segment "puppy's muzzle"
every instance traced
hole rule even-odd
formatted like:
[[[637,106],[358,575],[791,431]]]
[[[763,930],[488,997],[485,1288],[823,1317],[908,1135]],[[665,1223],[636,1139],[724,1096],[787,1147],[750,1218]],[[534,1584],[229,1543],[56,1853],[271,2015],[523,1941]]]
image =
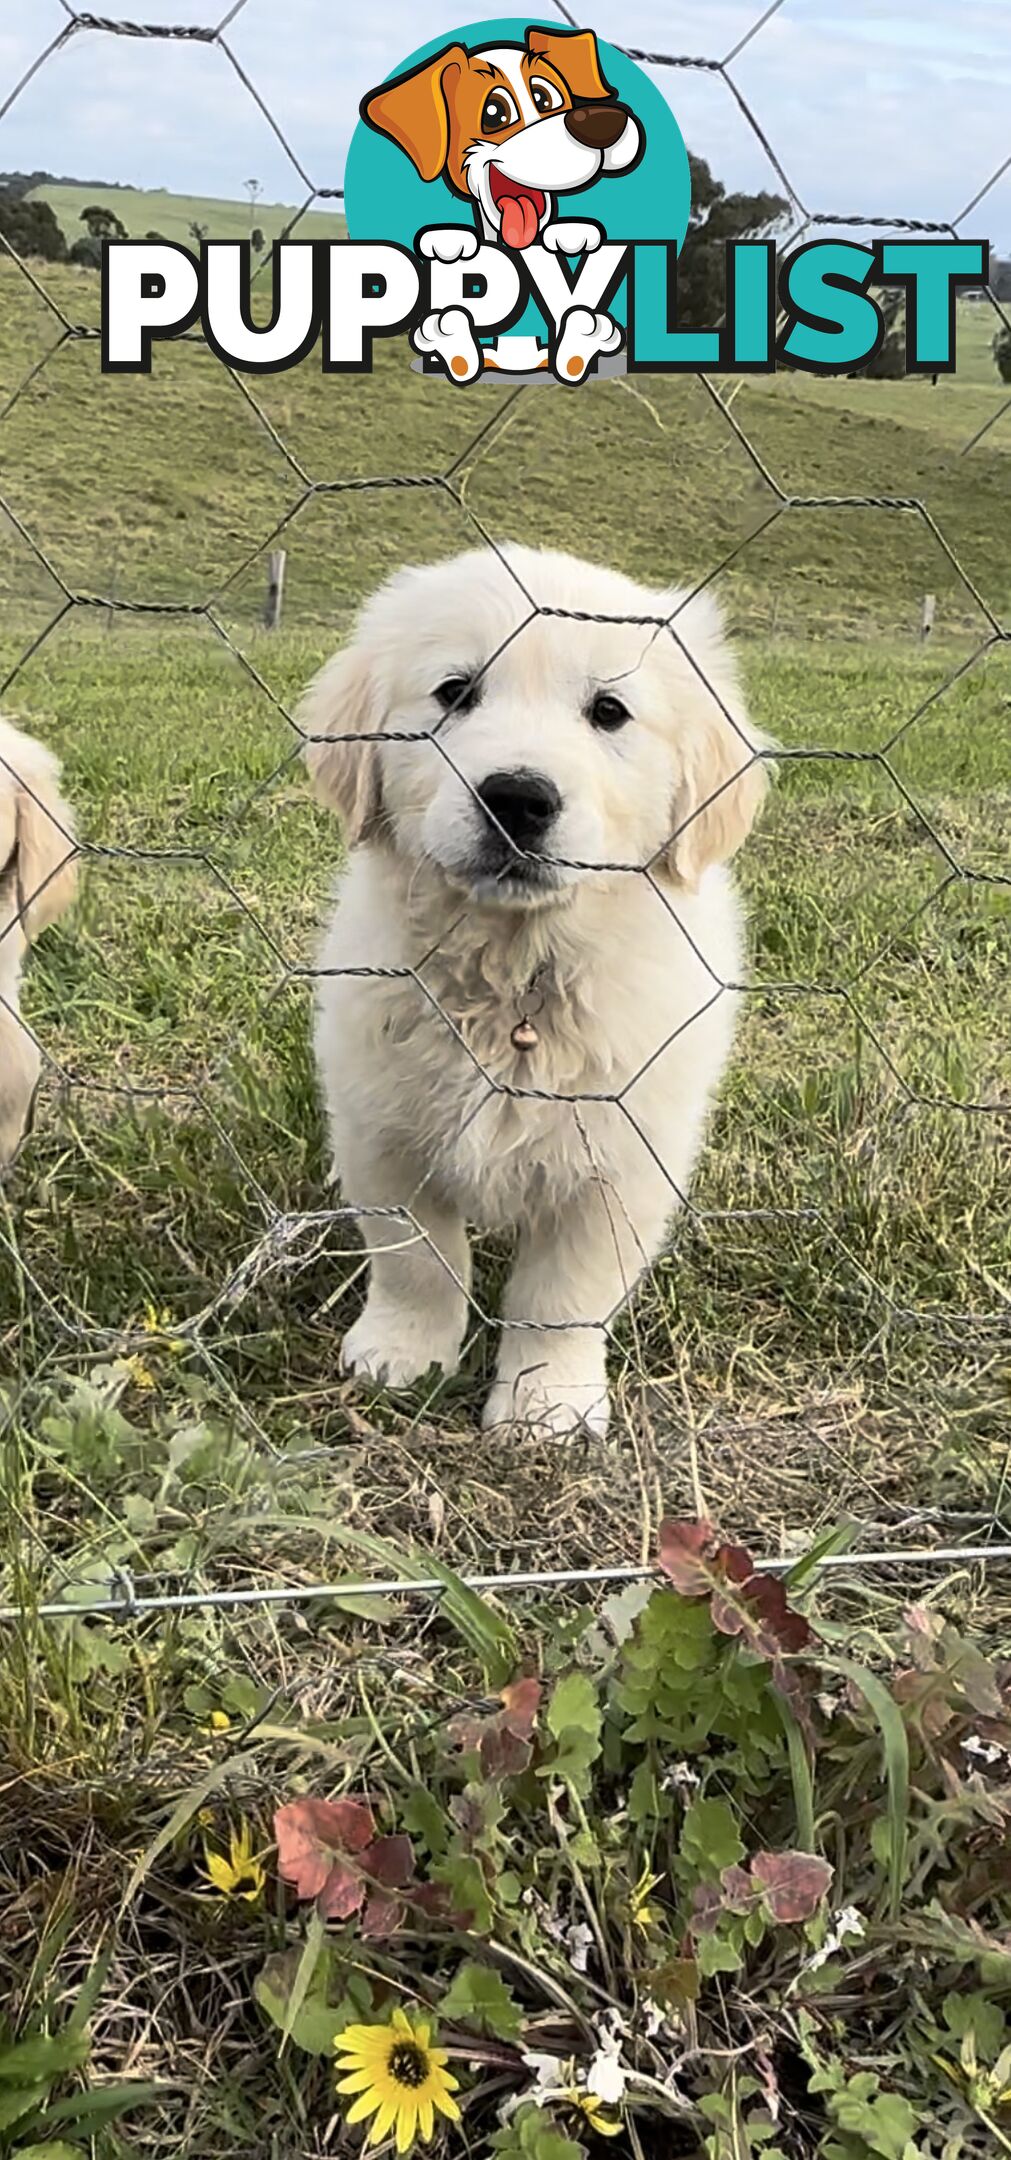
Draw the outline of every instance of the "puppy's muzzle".
[[[504,857],[510,852],[504,842],[520,854],[540,851],[562,807],[561,795],[554,782],[546,775],[525,768],[492,772],[477,789],[478,798],[486,815],[489,841],[498,840]]]
[[[630,117],[629,110],[618,102],[604,101],[592,105],[575,107],[564,114],[564,125],[568,133],[583,147],[603,151],[613,146],[620,138]]]

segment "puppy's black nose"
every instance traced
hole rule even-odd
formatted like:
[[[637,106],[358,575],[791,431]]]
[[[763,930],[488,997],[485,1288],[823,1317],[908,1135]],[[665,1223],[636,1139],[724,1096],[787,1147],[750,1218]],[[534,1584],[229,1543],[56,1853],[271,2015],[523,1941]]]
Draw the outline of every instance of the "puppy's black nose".
[[[526,850],[536,847],[543,839],[562,807],[559,790],[547,776],[528,769],[496,771],[487,776],[477,790],[478,798],[493,824],[501,829],[517,849]]]
[[[605,150],[617,142],[624,130],[628,116],[626,108],[612,101],[586,106],[577,106],[566,112],[564,122],[567,131],[584,147]]]

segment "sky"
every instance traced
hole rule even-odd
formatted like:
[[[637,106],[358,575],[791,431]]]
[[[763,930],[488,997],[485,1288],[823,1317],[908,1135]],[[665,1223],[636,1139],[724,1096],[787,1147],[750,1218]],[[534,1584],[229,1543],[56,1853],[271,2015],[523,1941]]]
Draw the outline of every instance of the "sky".
[[[782,0],[729,64],[733,81],[759,127],[754,126],[724,79],[699,69],[651,68],[690,145],[731,188],[782,188],[757,129],[761,129],[805,211],[851,217],[957,219],[1011,153],[1011,0]],[[267,201],[301,202],[312,188],[338,188],[361,95],[399,67],[421,41],[458,28],[450,0],[244,0],[234,1],[224,50],[201,42],[120,37],[96,30],[77,30],[48,58],[0,119],[0,170],[46,169],[62,175],[237,199],[247,178],[258,178]],[[596,0],[586,19],[601,37],[653,52],[724,60],[760,19],[764,0]],[[0,107],[47,45],[69,26],[72,0],[0,0]],[[1011,164],[961,228],[964,238],[989,238],[1011,253]],[[230,0],[134,0],[118,14],[172,24],[217,26]],[[555,0],[547,0],[533,20],[563,22]],[[267,114],[295,153],[293,164]]]

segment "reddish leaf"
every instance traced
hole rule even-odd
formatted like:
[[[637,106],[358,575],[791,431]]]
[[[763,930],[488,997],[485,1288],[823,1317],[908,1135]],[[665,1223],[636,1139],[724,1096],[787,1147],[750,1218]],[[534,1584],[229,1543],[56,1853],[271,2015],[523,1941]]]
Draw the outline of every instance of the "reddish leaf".
[[[408,1836],[401,1834],[378,1838],[361,1855],[361,1866],[370,1880],[388,1889],[403,1888],[412,1881],[414,1870],[414,1855],[411,1841]]]
[[[757,1901],[759,1894],[749,1872],[738,1864],[732,1864],[722,1870],[720,1880],[724,1894],[723,1903],[726,1909],[748,1912]]]
[[[440,1883],[424,1883],[412,1891],[411,1904],[432,1921],[457,1930],[464,1930],[470,1927],[474,1916],[471,1910],[462,1911],[455,1909],[447,1886]]]
[[[342,1853],[359,1851],[374,1836],[375,1826],[371,1812],[364,1804],[348,1799],[334,1803],[308,1796],[284,1805],[275,1812],[274,1830],[278,1853],[278,1868],[282,1879],[292,1884],[301,1900],[318,1896],[327,1881],[336,1860]]]
[[[751,1872],[755,1882],[761,1889],[768,1910],[777,1923],[790,1924],[810,1920],[833,1881],[833,1867],[821,1857],[798,1851],[787,1851],[781,1853],[759,1852],[751,1861]]]
[[[404,1925],[405,1907],[402,1900],[383,1891],[370,1894],[362,1919],[361,1930],[363,1936],[379,1939],[387,1937],[395,1933]]]
[[[532,1677],[513,1682],[501,1691],[504,1708],[501,1718],[501,1723],[505,1730],[519,1739],[529,1740],[533,1732],[542,1693],[541,1683]]]
[[[711,1609],[714,1627],[730,1636],[739,1636],[758,1654],[770,1660],[784,1654],[796,1654],[808,1646],[814,1637],[805,1617],[790,1607],[782,1580],[769,1574],[755,1571],[750,1556],[741,1548],[721,1547],[716,1557],[716,1566],[721,1569],[726,1555],[734,1564],[726,1579],[735,1587],[727,1594],[714,1589]]]
[[[708,1565],[703,1565],[716,1550],[718,1542],[717,1534],[711,1522],[674,1521],[668,1518],[661,1523],[659,1533],[659,1563],[681,1595],[690,1598],[702,1597],[712,1589],[712,1578]]]
[[[724,1905],[724,1899],[719,1888],[715,1884],[699,1883],[693,1889],[690,1931],[693,1935],[708,1934],[714,1932]]]
[[[317,1910],[323,1919],[347,1919],[363,1905],[366,1895],[366,1886],[359,1871],[340,1859],[333,1867],[317,1899]]]
[[[533,1755],[531,1742],[517,1735],[506,1725],[500,1725],[497,1720],[486,1728],[480,1743],[479,1754],[481,1766],[486,1778],[519,1774],[528,1767]]]

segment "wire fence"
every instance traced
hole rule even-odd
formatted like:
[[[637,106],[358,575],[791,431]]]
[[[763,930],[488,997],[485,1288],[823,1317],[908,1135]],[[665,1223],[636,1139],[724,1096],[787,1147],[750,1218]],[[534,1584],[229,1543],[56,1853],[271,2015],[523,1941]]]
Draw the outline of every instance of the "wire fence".
[[[209,632],[248,685],[290,728],[290,752],[232,815],[231,826],[315,744],[371,744],[375,728],[312,729],[235,629],[234,597],[315,506],[346,495],[420,492],[449,506],[461,529],[493,559],[510,599],[511,625],[472,678],[471,691],[537,623],[606,624],[640,632],[638,667],[659,644],[709,699],[733,745],[727,772],[642,862],[538,855],[558,873],[640,883],[705,985],[704,995],[609,1086],[544,1087],[515,1033],[526,1025],[537,1043],[536,981],[517,980],[502,1059],[477,1053],[466,1022],[431,979],[469,905],[466,901],[413,963],[312,967],[292,958],[215,848],[141,848],[77,839],[69,826],[44,880],[25,891],[22,864],[0,865],[0,1018],[21,1029],[62,1089],[164,1100],[175,1092],[204,1118],[253,1191],[261,1225],[240,1260],[196,1310],[172,1323],[171,1334],[200,1357],[263,1283],[295,1269],[346,1225],[361,1231],[373,1262],[392,1249],[423,1252],[446,1281],[473,1321],[522,1334],[585,1331],[617,1350],[632,1277],[654,1259],[617,1208],[608,1221],[625,1273],[601,1311],[552,1318],[547,1311],[493,1314],[433,1224],[431,1167],[406,1192],[294,1211],[280,1207],[215,1110],[206,1087],[97,1080],[56,1059],[19,1009],[18,981],[3,972],[3,945],[19,962],[31,911],[69,860],[79,858],[83,878],[101,864],[180,864],[214,881],[278,971],[273,996],[332,977],[401,984],[471,1076],[472,1099],[457,1140],[495,1105],[564,1104],[596,1189],[604,1176],[586,1120],[606,1111],[635,1137],[665,1188],[667,1209],[718,1238],[759,1219],[808,1225],[888,1323],[927,1332],[954,1357],[970,1337],[983,1356],[998,1356],[1008,1337],[1009,1300],[987,1272],[991,1299],[966,1310],[908,1300],[883,1282],[825,1207],[701,1203],[666,1163],[636,1111],[635,1090],[656,1063],[724,1000],[829,998],[875,1055],[909,1112],[935,1110],[996,1125],[1008,1112],[1001,1095],[912,1084],[887,1035],[863,1009],[861,976],[832,983],[752,972],[745,981],[724,975],[701,946],[662,867],[692,826],[759,767],[865,767],[889,787],[937,863],[937,879],[890,936],[900,940],[951,894],[1008,890],[1011,874],[975,863],[902,772],[899,753],[940,700],[1011,641],[1009,627],[929,502],[917,492],[800,492],[786,485],[738,413],[732,386],[698,376],[699,391],[760,484],[767,508],[667,611],[612,615],[544,600],[472,499],[465,481],[539,391],[523,384],[505,392],[451,459],[436,470],[384,472],[379,442],[374,473],[322,479],[255,389],[230,367],[227,373],[291,480],[292,496],[283,513],[204,599],[147,598],[77,585],[7,492],[0,494],[0,513],[56,598],[52,613],[27,639],[0,681],[6,698],[66,621],[100,616],[197,623]],[[835,520],[859,513],[918,528],[943,564],[972,624],[967,647],[874,747],[816,742],[766,747],[698,659],[690,627],[695,603],[787,519],[807,512]],[[961,236],[1011,166],[1005,159],[947,222],[821,212],[802,198],[735,75],[736,64],[786,2],[774,0],[720,59],[625,47],[630,58],[657,71],[700,70],[718,81],[755,137],[790,206],[789,248],[817,228]],[[315,206],[341,202],[342,189],[317,185],[229,38],[248,0],[207,26],[119,20],[59,2],[66,20],[0,105],[0,122],[58,53],[87,34],[111,40],[178,41],[216,47],[262,116],[305,192],[281,239]],[[30,1242],[16,1237],[0,1228],[21,1294],[42,1320],[55,1351],[130,1357],[151,1340],[125,1320],[115,1327],[98,1323],[69,1281],[55,1294],[34,1268]],[[114,1568],[107,1597],[43,1603],[42,1612],[125,1616],[209,1606],[326,1599],[334,1585],[154,1587],[140,1594],[133,1576]],[[68,348],[97,342],[98,328],[75,320],[37,263],[22,258],[1,234],[0,245],[43,307],[54,334],[0,407],[2,427]],[[1007,1563],[997,1504],[959,1543],[855,1551],[828,1563],[855,1568]],[[497,1590],[639,1580],[648,1566],[486,1571],[470,1579]],[[486,817],[476,784],[453,755],[452,710],[419,730],[381,729],[384,744],[423,742]],[[8,748],[0,768],[48,816],[46,797]],[[1011,405],[1002,398],[953,455],[977,449]],[[440,1583],[394,1579],[371,1589],[437,1595]],[[1005,306],[991,286],[987,296],[994,322],[1011,329]],[[511,858],[529,855],[491,815]],[[5,1406],[0,1431],[18,1415],[24,1389]],[[577,19],[557,0],[557,15],[574,29]],[[626,395],[631,386],[616,380],[606,394]],[[20,1610],[13,1601],[0,1611],[7,1622]]]

